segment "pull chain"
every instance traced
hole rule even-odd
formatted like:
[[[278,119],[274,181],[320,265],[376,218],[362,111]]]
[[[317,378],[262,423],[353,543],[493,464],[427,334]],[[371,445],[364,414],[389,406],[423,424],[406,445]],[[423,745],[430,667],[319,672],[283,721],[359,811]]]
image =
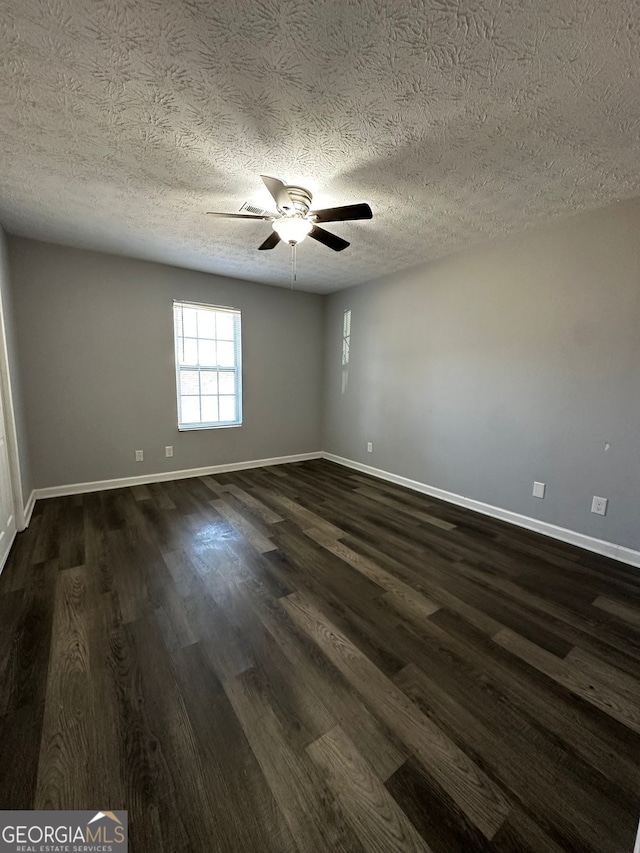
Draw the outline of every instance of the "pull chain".
[[[294,290],[294,284],[297,280],[296,257],[296,242],[291,242],[292,255],[291,256],[291,290]]]

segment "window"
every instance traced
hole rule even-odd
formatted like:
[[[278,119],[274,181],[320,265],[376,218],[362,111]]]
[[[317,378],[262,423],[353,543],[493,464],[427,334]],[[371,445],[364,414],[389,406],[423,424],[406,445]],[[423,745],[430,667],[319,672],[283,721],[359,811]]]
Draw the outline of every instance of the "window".
[[[351,333],[351,309],[345,309],[343,313],[342,346],[342,395],[346,393],[348,385],[348,379],[350,355]]]
[[[343,313],[343,324],[342,347],[342,363],[343,367],[348,366],[350,358],[351,325],[351,309],[345,309]]]
[[[241,312],[235,309],[182,302],[174,302],[174,318],[178,416],[178,425],[181,430],[241,425],[242,421],[241,400]]]

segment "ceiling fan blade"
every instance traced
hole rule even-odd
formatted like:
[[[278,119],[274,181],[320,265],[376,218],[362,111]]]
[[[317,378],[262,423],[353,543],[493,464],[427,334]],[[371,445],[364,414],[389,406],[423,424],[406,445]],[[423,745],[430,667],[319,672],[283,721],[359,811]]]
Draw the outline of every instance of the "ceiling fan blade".
[[[279,243],[281,239],[278,234],[274,231],[258,248],[260,250],[267,250],[272,249]]]
[[[220,212],[207,212],[206,215],[209,215],[222,218],[236,219],[259,220],[271,220],[273,217],[265,215],[239,214]]]
[[[322,223],[336,221],[345,221],[371,219],[373,215],[370,206],[364,203],[325,209],[316,211],[311,211],[309,215],[313,217],[313,221]]]
[[[279,179],[263,175],[261,177],[266,186],[276,203],[279,209],[290,209],[294,206],[287,190],[287,186]]]
[[[351,244],[340,237],[314,225],[308,236],[327,246],[335,251],[341,251],[348,247]]]

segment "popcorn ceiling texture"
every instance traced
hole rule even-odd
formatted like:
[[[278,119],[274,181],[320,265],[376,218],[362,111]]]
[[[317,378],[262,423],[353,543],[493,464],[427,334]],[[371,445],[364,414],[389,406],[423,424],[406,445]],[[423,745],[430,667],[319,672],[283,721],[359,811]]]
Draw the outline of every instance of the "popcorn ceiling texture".
[[[330,228],[353,243],[340,255],[308,239],[298,249],[298,287],[325,293],[423,262],[529,225],[640,194],[640,5],[631,0],[200,0],[0,0],[0,221],[11,233],[289,286],[288,247],[258,253],[257,247],[270,232],[269,223],[212,220],[205,210],[237,211],[243,202],[273,207],[258,174],[267,173],[312,189],[317,207],[368,201],[374,210],[373,222],[337,223]]]

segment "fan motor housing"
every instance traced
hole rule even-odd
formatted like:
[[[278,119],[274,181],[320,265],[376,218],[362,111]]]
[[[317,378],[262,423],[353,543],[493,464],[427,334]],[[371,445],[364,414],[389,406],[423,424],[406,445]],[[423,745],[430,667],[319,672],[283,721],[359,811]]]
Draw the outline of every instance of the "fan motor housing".
[[[279,208],[282,212],[287,214],[296,213],[306,216],[311,208],[312,198],[312,193],[304,188],[295,186],[287,186],[286,190],[291,200],[291,205]]]

